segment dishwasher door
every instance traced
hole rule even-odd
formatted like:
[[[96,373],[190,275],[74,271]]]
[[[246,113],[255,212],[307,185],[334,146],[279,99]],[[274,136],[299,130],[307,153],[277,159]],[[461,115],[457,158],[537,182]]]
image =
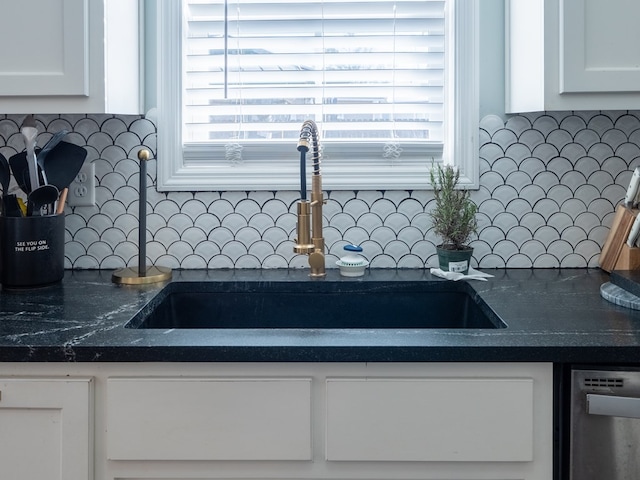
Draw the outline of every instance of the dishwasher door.
[[[640,478],[640,369],[601,369],[585,370],[575,369],[571,375],[571,422],[570,445],[570,480],[636,480]]]

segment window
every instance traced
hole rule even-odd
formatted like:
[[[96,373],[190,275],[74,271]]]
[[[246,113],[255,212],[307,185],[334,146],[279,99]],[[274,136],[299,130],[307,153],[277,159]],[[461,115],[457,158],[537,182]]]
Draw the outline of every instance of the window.
[[[462,169],[462,183],[470,189],[478,185],[477,137],[478,133],[476,0],[242,0],[165,0],[158,5],[158,103],[158,186],[160,190],[296,190],[299,186],[299,155],[296,149],[301,123],[310,118],[318,124],[322,147],[323,188],[328,189],[405,189],[428,188],[428,170],[433,160],[454,163]]]

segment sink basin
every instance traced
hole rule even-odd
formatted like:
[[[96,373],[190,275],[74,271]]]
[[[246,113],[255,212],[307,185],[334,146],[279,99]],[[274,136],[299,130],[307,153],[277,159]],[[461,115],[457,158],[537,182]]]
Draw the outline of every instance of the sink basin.
[[[482,301],[469,284],[463,282],[419,281],[375,282],[314,281],[303,282],[171,282],[158,295],[126,324],[125,328],[148,329],[494,329],[507,327],[499,317]]]

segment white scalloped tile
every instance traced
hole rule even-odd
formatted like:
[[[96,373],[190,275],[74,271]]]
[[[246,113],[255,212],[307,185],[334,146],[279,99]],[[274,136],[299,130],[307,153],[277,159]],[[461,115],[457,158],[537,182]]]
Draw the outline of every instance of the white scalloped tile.
[[[533,239],[537,240],[548,247],[555,242],[560,239],[560,235],[557,230],[549,226],[544,225],[533,232]]]
[[[518,165],[527,158],[531,157],[532,153],[531,149],[525,145],[521,143],[515,143],[506,148],[505,151],[504,156],[508,157],[514,160]]]
[[[621,182],[625,184],[625,189],[627,184],[630,179],[632,173],[629,169],[627,163],[620,157],[616,155],[605,160],[602,166],[603,170],[609,173],[613,177],[612,181],[616,183]],[[623,175],[629,174],[628,178]]]
[[[493,221],[494,225],[500,228],[504,233],[515,227],[519,225],[519,219],[512,214],[504,211],[499,213],[494,217]],[[479,220],[479,224],[481,223]]]
[[[534,232],[540,228],[546,225],[546,221],[544,217],[538,213],[534,212],[529,212],[522,216],[520,221],[522,226],[527,227],[530,231]]]
[[[520,135],[519,142],[525,145],[533,152],[535,148],[541,145],[545,144],[545,139],[543,135],[540,131],[536,130],[527,130]]]
[[[71,241],[66,241],[65,246],[65,256],[73,262],[78,258],[86,253],[86,249],[83,244],[78,241],[73,240]]]
[[[500,185],[492,192],[492,196],[496,199],[503,205],[507,204],[514,199],[518,198],[518,192],[513,186],[509,185]]]
[[[552,186],[547,193],[548,198],[554,201],[561,206],[567,201],[573,198],[573,193],[569,187],[561,184]]]
[[[394,213],[387,216],[384,220],[384,226],[388,227],[392,229],[396,232],[398,232],[410,225],[410,220],[405,215],[398,213]]]
[[[262,213],[270,216],[274,220],[280,217],[280,216],[289,212],[288,206],[282,200],[278,199],[272,199],[262,204]]]
[[[93,228],[85,227],[79,229],[73,236],[73,240],[87,246],[95,242],[99,241],[99,234]]]
[[[576,133],[575,138],[575,143],[580,145],[586,152],[594,145],[600,142],[600,138],[598,134],[592,130],[586,129],[580,131]]]
[[[361,245],[365,241],[371,238],[377,241],[380,241],[376,238],[370,236],[368,232],[360,227],[350,227],[345,230],[343,234],[343,238],[348,242],[357,245]],[[380,229],[376,229],[375,233]],[[386,241],[382,243],[386,244]],[[381,229],[384,229],[382,226]]]
[[[549,226],[561,233],[566,229],[572,228],[573,224],[573,220],[570,216],[563,212],[557,212],[551,215],[547,221],[547,226]]]
[[[545,164],[538,158],[530,157],[524,159],[519,165],[520,170],[526,173],[531,178],[535,178],[540,172],[545,171]]]
[[[601,136],[607,131],[614,128],[614,124],[610,117],[603,114],[597,114],[590,119],[587,123],[587,128],[595,131]]]
[[[592,185],[600,191],[598,192],[603,192],[606,187],[615,183],[614,179],[608,171],[600,170],[595,172],[587,178],[587,182]]]
[[[525,201],[533,208],[538,202],[542,200],[546,197],[546,193],[540,185],[536,184],[532,184],[524,187],[520,192],[519,198]]]
[[[222,246],[221,250],[221,254],[228,257],[235,262],[239,258],[247,254],[247,247],[242,242],[234,240],[226,243]]]
[[[381,217],[377,214],[373,213],[365,213],[358,218],[355,224],[365,229],[369,232],[371,232],[384,224]]]
[[[549,115],[545,114],[540,116],[533,121],[532,128],[541,132],[546,138],[550,133],[559,129],[559,124],[557,120],[553,117]]]
[[[610,146],[603,143],[597,143],[593,145],[588,149],[588,155],[594,158],[601,166],[605,160],[614,155],[614,151]]]
[[[562,231],[561,238],[566,241],[570,243],[577,252],[578,245],[583,244],[586,237],[586,232],[582,229],[578,227],[573,226],[569,226]]]
[[[518,171],[518,164],[512,159],[508,157],[503,157],[498,159],[494,162],[492,166],[492,170],[499,173],[504,179],[510,174],[514,172]]]
[[[626,194],[627,187],[619,184],[607,185],[602,192],[602,199],[604,199],[615,205],[622,202]]]
[[[180,240],[180,236],[178,232],[174,229],[169,227],[165,227],[160,229],[153,235],[152,239],[148,239],[148,243],[156,242],[166,247]]]
[[[494,226],[485,228],[479,232],[479,239],[485,242],[489,245],[493,247],[499,242],[505,239],[506,236],[504,230]]]
[[[588,211],[593,213],[600,218],[603,219],[607,217],[611,211],[613,207],[612,203],[610,201],[603,199],[599,198],[591,202],[588,206]]]
[[[532,126],[531,122],[525,117],[516,115],[508,118],[506,123],[504,124],[504,128],[508,129],[515,133],[518,136],[527,131],[531,130]]]
[[[235,233],[247,225],[246,219],[243,215],[235,213],[231,213],[221,218],[221,226]]]
[[[152,213],[146,216],[146,229],[152,236],[156,234],[157,231],[167,226],[167,219],[161,215]],[[129,223],[129,228],[122,231],[130,231],[138,228],[139,224],[136,217],[135,223]],[[130,219],[133,216],[129,216]]]
[[[601,225],[601,222],[606,222],[608,217],[608,213],[602,221],[595,213],[586,211],[586,206],[583,206],[583,211],[576,215],[569,211],[567,212],[574,217],[574,225],[588,232],[588,237],[600,239],[600,235],[605,232],[605,237],[608,233],[609,229]],[[606,238],[601,238],[603,245]]]
[[[116,245],[114,249],[114,254],[124,260],[125,265],[129,264],[130,260],[137,257],[139,250],[137,243],[126,241],[127,242],[122,242]]]
[[[548,164],[549,163],[560,155],[559,149],[551,144],[546,143],[536,146],[533,150],[531,156],[536,158],[544,164]],[[519,167],[522,168],[522,165]]]
[[[169,245],[167,249],[167,253],[177,259],[181,263],[188,256],[194,254],[193,249],[190,244],[184,241],[180,240],[173,243]]]
[[[568,131],[571,135],[575,137],[577,133],[585,129],[586,129],[586,122],[580,117],[575,115],[569,114],[559,121],[559,128]]]
[[[492,193],[496,188],[505,184],[505,179],[501,173],[494,171],[490,171],[482,174],[480,180],[482,184],[482,188],[486,189]],[[426,205],[429,207],[429,204]]]
[[[520,248],[527,241],[532,239],[532,233],[527,229],[521,226],[517,226],[507,230],[506,235],[506,239],[512,242]]]
[[[492,136],[492,142],[496,144],[501,146],[504,151],[506,148],[518,142],[518,138],[516,134],[512,131],[507,129],[502,129],[495,132]]]
[[[511,257],[519,253],[518,246],[511,241],[506,239],[498,242],[493,247],[494,251],[499,252],[499,255],[506,261]]]
[[[208,208],[209,213],[216,215],[219,219],[234,212],[233,205],[227,200],[219,199],[215,199],[217,200],[212,201]]]
[[[194,248],[194,254],[206,259],[214,256],[220,254],[220,250],[218,246],[213,242],[206,240],[198,243]]]
[[[397,210],[396,204],[393,203],[390,199],[386,198],[377,199],[373,204],[371,204],[370,210],[377,215],[383,219],[392,214],[395,214]]]
[[[183,213],[177,213],[177,214],[170,216],[167,221],[167,226],[175,230],[182,235],[184,231],[193,226],[193,222],[190,217]]]
[[[530,258],[536,258],[546,253],[546,248],[544,244],[537,240],[530,238],[521,245],[520,251],[525,254]]]
[[[100,235],[101,241],[105,242],[112,247],[122,242],[126,241],[126,237],[123,232],[123,231],[117,228],[108,228]]]
[[[506,265],[507,268],[532,268],[532,263],[531,258],[523,254],[518,253],[512,256],[507,260]]]
[[[627,135],[620,130],[614,128],[604,133],[602,137],[602,142],[605,143],[615,150],[616,150],[623,144],[627,142]]]
[[[562,130],[555,130],[550,132],[546,139],[548,143],[552,144],[561,151],[567,145],[573,143],[573,139],[569,133],[569,132]]]
[[[559,259],[561,266],[563,266],[563,263],[568,256],[573,254],[573,250],[572,246],[568,243],[562,240],[557,240],[550,245],[548,251],[552,255]]]
[[[207,241],[207,235],[202,229],[194,227],[189,227],[184,230],[181,234],[181,240],[186,241],[189,245],[196,246],[202,242]]]
[[[335,215],[329,219],[329,225],[343,232],[344,232],[351,227],[357,223],[355,218],[351,215],[347,213],[340,213]]]
[[[480,158],[484,159],[491,166],[496,159],[504,157],[505,154],[503,149],[495,143],[489,143],[481,146],[479,154]]]
[[[184,214],[189,216],[192,222],[199,217],[208,213],[207,207],[202,201],[191,198],[183,203],[180,207],[180,211]]]
[[[210,213],[204,213],[195,218],[194,223],[193,221],[194,226],[201,228],[205,231],[209,231],[215,228],[220,226],[220,222],[219,218],[214,215]]]
[[[261,240],[261,233],[254,228],[246,226],[237,231],[235,239],[240,241],[246,245],[250,245]]]
[[[396,268],[397,263],[394,258],[386,254],[382,254],[373,258],[370,262],[370,268]]]
[[[505,210],[515,215],[520,218],[526,215],[532,211],[532,205],[524,199],[519,198],[513,201],[506,205]]]
[[[480,119],[480,128],[486,130],[491,136],[497,131],[504,128],[505,126],[504,122],[503,122],[502,118],[496,115],[487,115]]]
[[[553,160],[547,163],[547,170],[555,174],[557,178],[561,179],[565,174],[573,170],[573,166],[571,162],[567,158],[561,157],[555,157]]]
[[[399,203],[397,209],[398,213],[404,214],[407,218],[412,219],[419,214],[423,213],[424,209],[423,205],[415,198],[408,198]],[[375,211],[375,208],[372,209]]]
[[[533,268],[560,268],[560,263],[556,257],[550,254],[545,253],[536,257],[533,264]]]
[[[257,214],[261,212],[261,208],[259,204],[252,200],[243,200],[236,205],[235,209],[235,213],[242,215],[246,220]]]

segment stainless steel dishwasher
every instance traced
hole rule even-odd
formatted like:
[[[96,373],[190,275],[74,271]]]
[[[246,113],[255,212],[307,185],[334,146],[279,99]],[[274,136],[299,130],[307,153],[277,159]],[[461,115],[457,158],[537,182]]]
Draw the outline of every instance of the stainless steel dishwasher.
[[[574,369],[571,374],[570,447],[570,480],[637,480],[640,476],[640,369],[624,368],[606,369]]]

